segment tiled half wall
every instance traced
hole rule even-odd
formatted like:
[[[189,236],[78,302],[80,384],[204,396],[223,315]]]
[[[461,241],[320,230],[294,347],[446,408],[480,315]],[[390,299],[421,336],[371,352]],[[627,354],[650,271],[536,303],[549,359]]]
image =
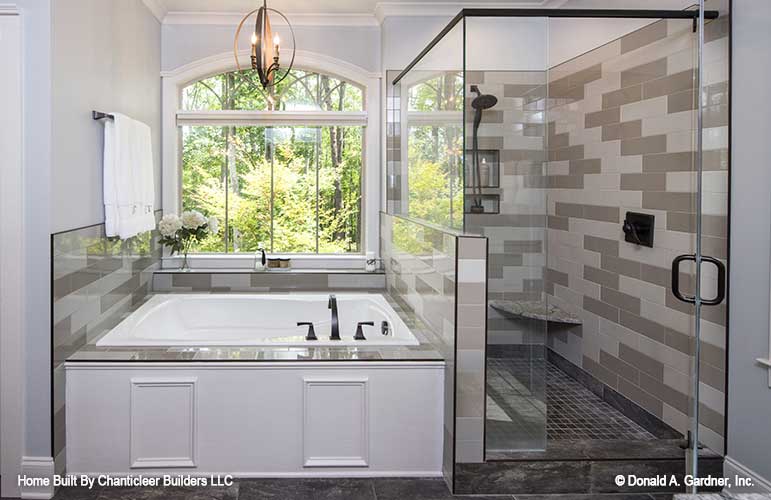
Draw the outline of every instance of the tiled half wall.
[[[481,462],[483,458],[484,426],[484,400],[486,277],[487,239],[480,237],[460,235],[404,218],[381,213],[381,254],[385,264],[387,288],[394,298],[413,310],[435,336],[437,345],[445,359],[444,475],[451,487],[455,463],[466,462]]]
[[[100,224],[80,229],[53,234],[51,238],[52,256],[52,298],[53,440],[53,453],[58,474],[66,469],[65,458],[65,381],[64,360],[88,342],[116,325],[131,308],[142,301],[150,291],[153,273],[158,267],[162,251],[156,231],[144,233],[125,241],[105,237],[104,224]],[[162,214],[158,211],[156,219]]]

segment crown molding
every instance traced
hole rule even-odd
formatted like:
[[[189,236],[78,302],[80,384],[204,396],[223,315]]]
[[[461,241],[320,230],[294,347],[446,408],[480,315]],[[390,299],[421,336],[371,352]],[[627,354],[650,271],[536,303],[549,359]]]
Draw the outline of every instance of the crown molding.
[[[325,26],[348,27],[378,27],[379,23],[376,17],[370,14],[312,14],[286,14],[292,26]],[[171,11],[166,14],[163,23],[171,25],[216,25],[231,26],[238,25],[245,13],[221,12],[191,12]],[[275,25],[285,24],[284,20],[278,16],[271,16],[271,23]]]
[[[143,4],[149,9],[159,22],[163,23],[168,11],[166,6],[164,0],[142,0]]]
[[[434,3],[418,2],[394,2],[390,1],[378,2],[375,8],[375,16],[381,24],[386,17],[412,17],[443,16],[452,17],[465,8],[556,8],[569,0],[534,0],[532,1],[510,2],[493,2],[489,1],[477,2],[438,2]]]
[[[443,16],[452,17],[464,8],[560,8],[570,0],[532,0],[530,1],[497,2],[489,1],[476,2],[468,1],[454,1],[430,3],[417,1],[407,2],[383,1],[377,3],[372,14],[286,13],[293,26],[378,27],[386,17],[395,16],[415,17],[422,16]],[[245,12],[213,12],[169,11],[164,0],[142,0],[160,22],[171,25],[211,25],[232,26],[239,24]],[[282,24],[284,19],[271,19],[276,24]]]
[[[0,4],[0,15],[17,15],[19,14],[19,10],[16,4]]]

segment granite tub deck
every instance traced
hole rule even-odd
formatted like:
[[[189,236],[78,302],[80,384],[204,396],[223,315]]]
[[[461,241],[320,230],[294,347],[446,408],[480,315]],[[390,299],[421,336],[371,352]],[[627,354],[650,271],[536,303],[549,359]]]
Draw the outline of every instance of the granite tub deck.
[[[66,359],[66,363],[89,362],[183,362],[223,361],[244,362],[267,361],[273,362],[284,361],[443,361],[444,357],[438,349],[434,335],[416,316],[410,309],[388,294],[383,291],[371,291],[383,295],[419,341],[419,345],[410,346],[362,347],[246,347],[97,347],[96,342],[116,325],[140,306],[144,301],[136,304],[113,322],[107,325],[84,345]],[[215,289],[201,293],[213,293],[219,291]],[[309,293],[303,291],[297,293]],[[149,295],[146,300],[153,296]]]

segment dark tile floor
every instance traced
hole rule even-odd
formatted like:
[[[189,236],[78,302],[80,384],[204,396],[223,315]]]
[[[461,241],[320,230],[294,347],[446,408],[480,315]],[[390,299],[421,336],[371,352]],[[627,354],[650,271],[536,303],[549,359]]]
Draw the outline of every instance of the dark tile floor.
[[[380,479],[269,479],[239,480],[229,488],[162,488],[150,489],[130,488],[126,489],[108,488],[98,490],[60,489],[54,500],[449,500],[455,498],[464,498],[472,500],[654,500],[654,497],[646,494],[572,495],[543,496],[537,495],[451,496],[442,479],[384,478]],[[655,500],[670,500],[672,498],[658,495]]]
[[[645,441],[657,439],[652,434],[608,404],[577,381],[552,364],[542,359],[530,360],[526,358],[489,358],[487,375],[488,403],[487,437],[488,449],[527,448],[537,448],[545,444],[545,440],[620,440]]]

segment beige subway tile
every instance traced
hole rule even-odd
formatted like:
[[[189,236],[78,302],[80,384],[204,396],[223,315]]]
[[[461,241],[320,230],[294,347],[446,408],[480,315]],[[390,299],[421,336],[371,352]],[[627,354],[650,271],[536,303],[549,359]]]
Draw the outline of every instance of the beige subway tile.
[[[655,116],[661,116],[667,114],[667,96],[662,96],[651,99],[646,99],[641,101],[628,104],[621,106],[621,121],[630,121]]]

